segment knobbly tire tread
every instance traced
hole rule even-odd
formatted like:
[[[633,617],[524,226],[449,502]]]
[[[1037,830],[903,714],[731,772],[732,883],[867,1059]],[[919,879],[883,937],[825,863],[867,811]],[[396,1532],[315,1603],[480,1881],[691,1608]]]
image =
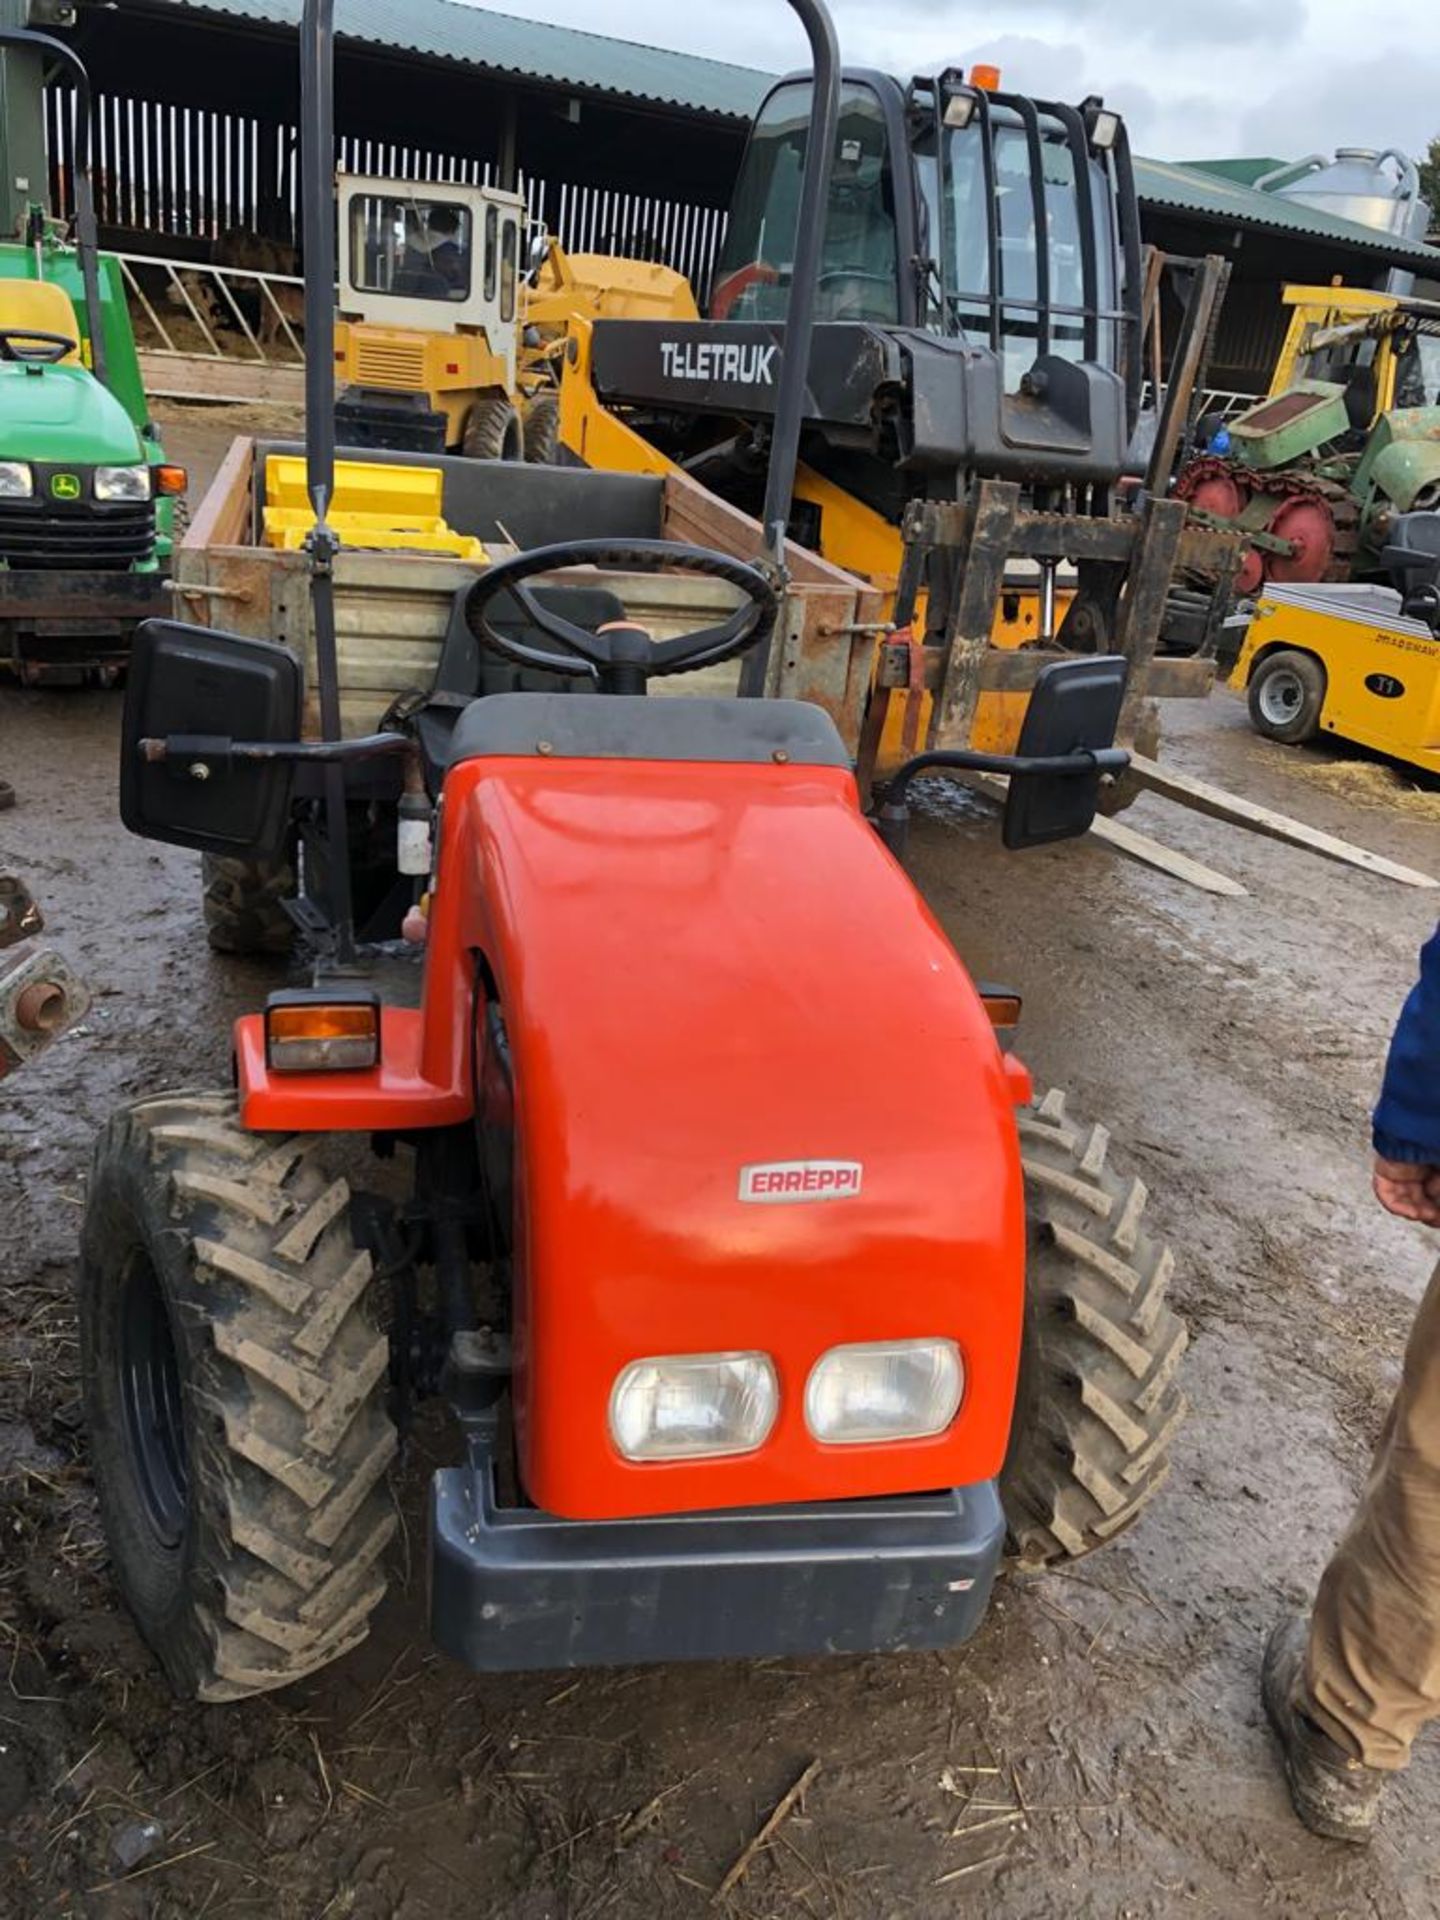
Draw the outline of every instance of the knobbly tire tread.
[[[1019,1116],[1026,1191],[1028,1244],[1025,1334],[1012,1439],[1000,1482],[1012,1552],[1024,1566],[1077,1557],[1105,1544],[1132,1522],[1166,1480],[1169,1443],[1186,1410],[1175,1376],[1187,1342],[1186,1328],[1166,1300],[1174,1256],[1143,1228],[1147,1192],[1141,1181],[1121,1177],[1109,1163],[1109,1133],[1102,1127],[1081,1127],[1070,1118],[1064,1094],[1054,1090]]]
[[[370,1314],[371,1260],[350,1238],[347,1183],[330,1176],[317,1138],[244,1133],[231,1095],[172,1094],[138,1102],[113,1116],[96,1144],[82,1245],[80,1315],[85,1399],[93,1470],[114,1569],[124,1597],[178,1694],[207,1701],[232,1700],[290,1684],[336,1659],[362,1640],[386,1586],[382,1558],[397,1524],[387,1482],[397,1438],[387,1410],[389,1342]],[[135,1489],[118,1386],[117,1302],[129,1260],[142,1247],[160,1279],[179,1356],[189,1468],[188,1519],[179,1549],[160,1549]]]
[[[282,904],[296,893],[296,873],[290,860],[261,861],[202,854],[202,905],[208,943],[215,951],[235,955],[288,955],[295,941],[295,926]]]
[[[558,393],[550,389],[542,389],[531,398],[523,413],[525,460],[531,464],[555,465],[559,444],[560,420],[560,402]]]
[[[524,429],[519,415],[509,400],[497,393],[478,398],[471,408],[463,429],[462,452],[468,458],[523,461],[526,456]]]

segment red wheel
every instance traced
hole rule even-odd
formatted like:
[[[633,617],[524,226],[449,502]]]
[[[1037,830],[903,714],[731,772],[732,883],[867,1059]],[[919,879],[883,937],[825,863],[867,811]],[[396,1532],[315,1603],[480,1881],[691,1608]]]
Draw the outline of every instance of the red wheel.
[[[1197,509],[1226,520],[1239,518],[1249,498],[1249,489],[1243,487],[1232,473],[1220,470],[1210,473],[1198,481],[1185,496],[1190,504]]]
[[[1221,465],[1206,463],[1181,476],[1175,492],[1194,508],[1222,520],[1232,522],[1238,520],[1250,501],[1250,490],[1233,471]],[[1254,549],[1246,547],[1235,581],[1235,591],[1241,595],[1252,595],[1260,588],[1264,574],[1261,558]]]
[[[1268,522],[1267,532],[1294,544],[1295,551],[1289,555],[1266,555],[1265,571],[1267,578],[1282,583],[1318,582],[1326,578],[1334,559],[1336,528],[1331,508],[1323,499],[1298,494],[1283,501]]]

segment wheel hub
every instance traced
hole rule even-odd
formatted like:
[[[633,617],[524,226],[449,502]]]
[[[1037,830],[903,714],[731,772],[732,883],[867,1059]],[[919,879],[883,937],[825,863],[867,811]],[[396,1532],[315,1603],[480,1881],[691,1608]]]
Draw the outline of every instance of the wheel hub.
[[[1266,722],[1275,728],[1284,728],[1295,718],[1304,703],[1305,690],[1298,676],[1287,668],[1277,668],[1266,680],[1258,692],[1257,703]]]

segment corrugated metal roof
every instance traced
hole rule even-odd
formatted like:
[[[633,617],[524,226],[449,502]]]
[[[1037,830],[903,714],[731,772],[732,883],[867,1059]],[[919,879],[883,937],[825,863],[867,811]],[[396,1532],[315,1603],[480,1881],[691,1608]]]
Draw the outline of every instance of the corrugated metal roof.
[[[1187,171],[1194,171],[1230,180],[1245,186],[1252,186],[1267,174],[1278,171],[1288,163],[1276,157],[1236,157],[1232,158],[1201,159],[1174,163]]]
[[[449,0],[336,0],[336,32],[343,38],[459,62],[494,71],[749,122],[774,76],[754,69],[534,21]],[[1440,250],[1378,232],[1280,196],[1261,193],[1219,171],[1237,163],[1220,161],[1212,173],[1197,167],[1136,158],[1137,189],[1144,205],[1369,252],[1373,256],[1440,270]],[[298,27],[301,0],[170,0],[179,11],[207,13],[260,24]]]
[[[1143,204],[1218,220],[1232,220],[1239,226],[1312,239],[1348,249],[1362,249],[1382,259],[1413,263],[1434,271],[1440,267],[1440,250],[1352,222],[1284,196],[1258,191],[1234,181],[1175,164],[1137,158],[1135,165],[1137,191]]]
[[[337,36],[495,70],[749,122],[773,76],[742,66],[680,53],[581,30],[542,23],[449,0],[335,0]],[[173,0],[180,11],[211,13],[258,24],[299,27],[300,0]]]

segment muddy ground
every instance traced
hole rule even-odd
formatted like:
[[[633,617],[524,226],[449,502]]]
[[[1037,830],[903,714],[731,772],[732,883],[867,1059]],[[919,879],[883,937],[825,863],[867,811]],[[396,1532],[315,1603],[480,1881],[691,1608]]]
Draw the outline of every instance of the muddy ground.
[[[1409,1316],[1437,1250],[1432,1238],[1378,1214],[1367,1193],[1366,1120],[1386,1039],[1438,900],[1146,801],[1128,817],[1243,879],[1248,898],[1210,899],[1089,843],[1012,858],[978,813],[921,825],[913,866],[971,968],[1025,991],[1024,1057],[1113,1130],[1180,1254],[1177,1295],[1193,1329],[1189,1418],[1167,1492],[1125,1540],[1068,1573],[1005,1586],[978,1638],[951,1655],[476,1679],[429,1650],[423,1638],[423,1470],[413,1462],[399,1493],[407,1526],[392,1556],[393,1594],[369,1643],[324,1677],[243,1707],[177,1708],[112,1599],[78,1419],[72,1276],[90,1140],[117,1101],[224,1076],[227,1023],[273,976],[207,955],[200,932],[195,858],[125,837],[114,811],[118,695],[0,692],[0,761],[21,802],[0,820],[0,867],[24,870],[97,997],[86,1025],[5,1088],[0,1110],[0,1731],[0,1912],[405,1920],[490,1913],[525,1920],[697,1914],[783,1794],[813,1764],[810,1788],[723,1904],[739,1916],[1422,1916],[1440,1913],[1440,1751],[1429,1745],[1397,1787],[1368,1857],[1309,1838],[1292,1820],[1257,1703],[1257,1656],[1270,1621],[1306,1592],[1354,1496],[1393,1381]],[[1440,871],[1434,806],[1254,739],[1238,702],[1223,694],[1201,710],[1170,711],[1173,761],[1413,864]],[[193,422],[171,435],[183,458],[212,460],[220,434]]]

